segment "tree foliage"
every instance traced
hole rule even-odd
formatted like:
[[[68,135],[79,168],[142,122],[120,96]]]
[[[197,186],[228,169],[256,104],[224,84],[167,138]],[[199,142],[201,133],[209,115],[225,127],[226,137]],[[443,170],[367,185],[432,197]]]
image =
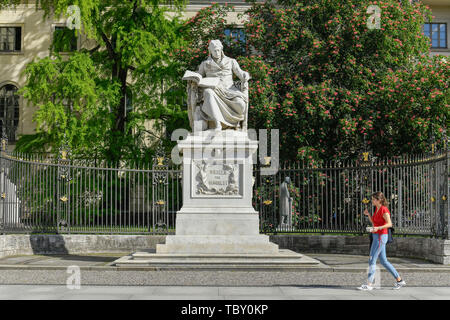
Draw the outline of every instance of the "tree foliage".
[[[245,14],[245,44],[225,35],[225,29],[235,27],[227,22],[226,16],[234,10],[232,6],[215,4],[201,10],[191,19],[182,23],[179,18],[167,18],[167,7],[159,6],[160,1],[84,1],[76,3],[80,6],[84,31],[94,37],[100,46],[72,54],[68,59],[48,59],[28,68],[30,83],[24,91],[28,98],[43,108],[36,115],[42,134],[56,145],[63,132],[70,131],[71,142],[85,152],[95,152],[113,160],[142,153],[145,148],[142,136],[147,130],[143,122],[148,119],[158,119],[169,135],[174,128],[187,127],[187,117],[184,103],[186,91],[181,76],[186,69],[195,70],[208,55],[208,42],[212,39],[222,39],[225,53],[238,60],[242,68],[251,73],[249,123],[250,128],[271,128],[280,130],[280,150],[282,159],[302,159],[315,163],[326,160],[355,158],[364,148],[370,148],[376,156],[385,156],[429,151],[432,136],[442,148],[449,119],[449,94],[450,68],[448,60],[430,56],[430,41],[422,32],[422,25],[431,19],[430,10],[420,2],[389,0],[375,1],[363,0],[279,0],[276,6],[273,2],[255,3]],[[47,12],[63,13],[71,0],[42,0],[40,5]],[[367,10],[373,4],[381,9],[380,28],[369,28],[368,23],[375,17]],[[135,112],[124,114],[127,91],[132,96]],[[179,14],[184,2],[175,1],[171,11]],[[72,81],[64,82],[71,72],[79,74]],[[45,92],[59,92],[51,99]],[[78,79],[88,79],[84,85],[77,84]],[[126,82],[127,75],[133,79],[131,83]]]
[[[35,118],[39,140],[50,150],[56,151],[64,134],[68,136],[74,154],[88,157],[95,156],[116,162],[122,159],[135,159],[147,156],[152,152],[150,143],[164,135],[164,123],[182,124],[186,116],[186,112],[179,103],[173,103],[167,98],[174,95],[172,88],[180,82],[177,80],[179,63],[169,55],[185,45],[182,35],[181,11],[184,6],[184,1],[139,0],[129,1],[107,0],[82,0],[74,2],[70,0],[41,0],[36,3],[45,13],[45,19],[67,15],[67,7],[76,4],[80,10],[81,31],[97,44],[92,48],[83,48],[62,58],[54,51],[50,56],[28,65],[25,71],[28,82],[21,92],[38,107]],[[132,110],[126,110],[132,100]],[[19,143],[23,148],[31,144]],[[153,121],[151,130],[149,121]]]
[[[27,151],[34,151],[26,149],[31,142],[35,149],[42,151],[43,148],[52,146],[57,149],[66,132],[77,153],[92,157],[98,157],[106,147],[92,141],[101,141],[105,132],[109,129],[108,124],[112,121],[108,106],[118,100],[119,87],[113,88],[105,84],[97,75],[93,62],[87,54],[78,52],[65,60],[59,55],[54,58],[47,57],[28,65],[25,70],[28,77],[27,85],[20,90],[24,92],[24,97],[38,107],[32,118],[37,122],[37,133],[31,141],[28,137],[24,138],[27,143],[19,139],[18,144]],[[34,144],[35,139],[42,143]]]

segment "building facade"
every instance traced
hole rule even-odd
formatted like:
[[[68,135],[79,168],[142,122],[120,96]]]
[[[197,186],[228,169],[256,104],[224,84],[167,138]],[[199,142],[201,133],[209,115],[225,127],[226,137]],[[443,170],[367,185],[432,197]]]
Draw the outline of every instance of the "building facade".
[[[17,94],[17,90],[25,85],[26,79],[22,73],[27,65],[35,59],[43,58],[49,56],[50,52],[49,48],[53,42],[54,37],[66,37],[66,45],[58,49],[63,56],[65,52],[82,48],[91,48],[96,44],[82,35],[76,37],[65,26],[66,20],[43,20],[43,11],[35,10],[35,4],[31,2],[27,5],[20,5],[15,8],[0,10],[0,134],[4,125],[12,148],[19,135],[26,134],[34,134],[36,125],[32,120],[36,107]],[[449,41],[450,9],[450,0],[422,0],[425,4],[429,5],[433,13],[433,20],[428,24],[424,24],[424,33],[429,36],[432,44],[432,55],[440,54],[450,56]],[[215,1],[219,3],[227,3],[235,6],[236,12],[230,14],[227,21],[239,24],[243,23],[238,18],[238,14],[245,11],[248,7],[244,0],[232,0],[230,1]],[[211,1],[192,0],[186,8],[185,17],[189,18],[193,16],[202,8],[209,5]]]
[[[433,16],[433,20],[429,23],[424,25],[424,33],[431,38],[432,47],[431,50],[431,55],[435,55],[439,54],[441,55],[450,56],[450,43],[449,38],[450,16],[450,0],[423,0],[423,3],[427,4],[431,8]]]

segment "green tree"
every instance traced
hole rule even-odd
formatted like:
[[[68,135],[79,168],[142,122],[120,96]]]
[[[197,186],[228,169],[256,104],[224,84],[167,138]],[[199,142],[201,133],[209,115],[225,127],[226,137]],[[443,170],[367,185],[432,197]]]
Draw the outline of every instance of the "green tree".
[[[76,154],[96,158],[105,152],[105,146],[100,143],[105,137],[106,132],[110,129],[112,118],[108,106],[118,100],[119,85],[114,88],[104,81],[98,78],[94,64],[88,54],[77,52],[68,59],[64,59],[60,56],[44,58],[29,64],[25,69],[28,79],[26,86],[20,90],[28,100],[39,107],[32,117],[37,124],[37,133],[33,135],[20,137],[15,148],[22,152],[41,151],[45,148],[50,148],[51,151],[57,151],[64,134],[66,133]]]
[[[186,112],[179,103],[167,98],[174,95],[173,84],[178,84],[179,64],[169,55],[185,45],[182,35],[183,25],[180,20],[181,12],[185,4],[184,0],[163,1],[159,0],[142,0],[126,1],[112,0],[102,1],[82,0],[74,3],[70,0],[39,0],[35,4],[44,10],[44,19],[68,15],[67,8],[75,3],[80,10],[80,20],[82,32],[97,43],[95,47],[71,53],[68,57],[62,58],[54,51],[50,57],[31,63],[25,70],[28,82],[21,90],[24,96],[39,107],[34,118],[38,127],[36,136],[25,138],[24,143],[18,143],[24,148],[44,145],[55,152],[65,132],[75,153],[89,157],[95,155],[114,163],[122,159],[134,159],[142,157],[150,151],[145,144],[145,136],[154,135],[159,139],[165,123],[183,124],[183,119],[187,118]],[[3,1],[1,6],[19,4],[22,1]],[[148,120],[154,120],[153,127],[159,130],[148,130]],[[133,110],[126,112],[131,98]]]

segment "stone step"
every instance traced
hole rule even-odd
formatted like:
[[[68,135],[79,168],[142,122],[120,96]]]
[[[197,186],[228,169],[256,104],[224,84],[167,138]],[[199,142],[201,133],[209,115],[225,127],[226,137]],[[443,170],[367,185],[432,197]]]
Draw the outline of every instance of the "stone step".
[[[303,255],[292,251],[284,249],[285,250],[279,250],[279,253],[275,255],[273,254],[250,254],[252,253],[244,254],[211,254],[189,253],[171,254],[161,253],[137,252],[131,255],[135,259],[147,259],[156,256],[160,258],[169,258],[176,257],[179,259],[197,259],[210,258],[227,259],[240,258],[259,259],[263,259],[272,258],[276,257],[280,259],[298,259],[303,257]]]
[[[220,269],[232,269],[236,268],[249,269],[260,269],[293,268],[312,267],[322,265],[318,260],[296,253],[290,250],[281,250],[276,254],[165,254],[157,253],[137,252],[129,256],[121,257],[112,264],[118,267],[127,267],[136,266],[141,267],[174,268],[192,268],[199,267],[207,269],[215,268]]]

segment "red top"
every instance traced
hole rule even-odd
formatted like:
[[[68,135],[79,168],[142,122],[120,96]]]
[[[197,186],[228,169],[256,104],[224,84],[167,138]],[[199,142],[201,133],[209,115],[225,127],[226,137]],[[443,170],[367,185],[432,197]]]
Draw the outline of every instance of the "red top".
[[[377,227],[385,225],[388,222],[384,219],[383,215],[387,212],[390,216],[390,213],[387,207],[386,206],[382,206],[377,210],[376,210],[372,218],[374,226],[375,227]],[[381,234],[388,234],[388,230],[386,227],[385,229],[379,230],[376,232],[374,233]]]

